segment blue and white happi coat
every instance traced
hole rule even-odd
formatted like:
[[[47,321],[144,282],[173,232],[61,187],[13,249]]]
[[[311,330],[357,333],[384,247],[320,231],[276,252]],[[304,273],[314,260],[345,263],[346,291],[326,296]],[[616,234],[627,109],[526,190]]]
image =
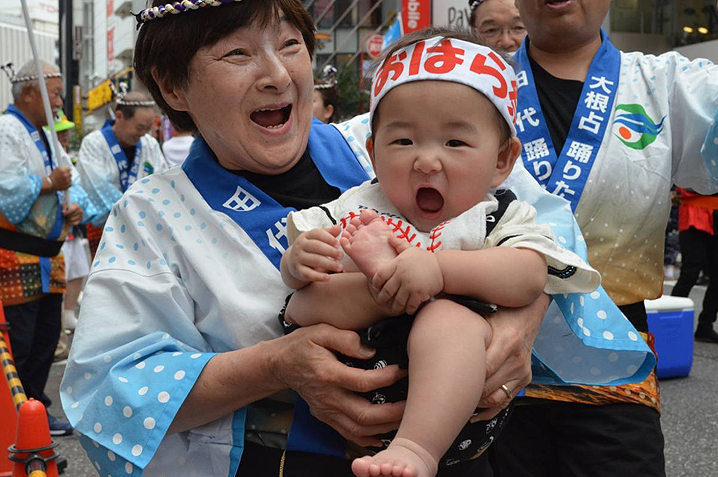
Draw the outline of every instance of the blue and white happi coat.
[[[121,174],[118,162],[124,160],[124,154],[117,143],[110,146],[101,129],[86,135],[81,145],[77,167],[85,187],[90,191],[91,197],[101,210],[99,226],[113,206],[132,183],[153,173],[162,172],[170,167],[162,154],[159,143],[151,135],[145,135],[141,138],[136,147],[138,154],[134,159],[132,168],[128,168],[125,174]],[[107,122],[104,127],[109,126]]]
[[[517,133],[523,144],[522,160],[527,170],[551,192],[570,200],[587,245],[589,263],[602,274],[604,287],[619,306],[659,297],[663,290],[663,253],[665,229],[671,206],[670,189],[673,184],[707,194],[718,193],[718,66],[705,59],[690,60],[673,51],[659,56],[620,52],[614,48],[604,32],[604,43],[589,70],[569,134],[562,151],[555,151],[537,100],[524,44],[516,54],[518,86]]]

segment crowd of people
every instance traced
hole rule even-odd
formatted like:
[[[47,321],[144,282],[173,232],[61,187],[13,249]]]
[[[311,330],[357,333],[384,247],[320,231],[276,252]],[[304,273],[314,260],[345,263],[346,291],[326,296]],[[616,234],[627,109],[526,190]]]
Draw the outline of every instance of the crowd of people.
[[[115,99],[111,120],[83,139],[76,161],[51,139],[34,61],[11,75],[13,103],[0,119],[0,290],[18,372],[29,396],[51,405],[44,390],[54,353],[66,354],[68,331],[75,330],[60,394],[68,422],[47,414],[54,435],[75,433],[101,475],[374,476],[408,477],[665,475],[660,395],[644,301],[663,294],[664,244],[673,186],[678,186],[682,269],[672,294],[686,297],[703,267],[711,277],[695,338],[716,343],[718,269],[714,204],[718,186],[718,66],[671,52],[658,56],[621,52],[601,28],[611,1],[469,0],[472,30],[430,28],[407,35],[386,50],[372,70],[370,113],[337,124],[336,69],[313,76],[314,22],[298,0],[248,0],[186,6],[158,0],[139,14],[134,71],[149,93],[122,91]],[[62,75],[46,63],[42,71],[59,140],[72,126],[61,112]],[[149,134],[158,108],[169,118],[177,135],[161,145]],[[91,257],[86,256],[81,230],[86,230]]]

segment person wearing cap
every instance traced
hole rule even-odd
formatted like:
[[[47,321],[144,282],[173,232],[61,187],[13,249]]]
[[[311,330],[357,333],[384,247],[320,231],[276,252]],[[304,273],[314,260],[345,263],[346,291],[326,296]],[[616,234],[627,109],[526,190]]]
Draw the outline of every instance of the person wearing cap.
[[[105,216],[122,195],[133,182],[155,172],[161,172],[169,167],[161,151],[159,143],[149,134],[154,122],[154,102],[149,100],[142,92],[130,92],[125,94],[120,94],[116,100],[115,119],[106,121],[100,131],[94,131],[83,138],[80,148],[78,163],[78,171],[92,198]],[[88,234],[92,256],[96,253],[102,231],[101,221],[88,227]]]
[[[352,475],[351,458],[368,454],[367,447],[383,445],[377,435],[398,429],[404,403],[375,404],[355,394],[389,386],[406,374],[395,365],[369,370],[353,369],[337,359],[337,353],[358,359],[371,357],[375,351],[361,343],[358,334],[323,324],[308,326],[285,336],[276,316],[290,290],[282,283],[279,267],[282,253],[288,248],[286,218],[288,212],[332,201],[346,190],[374,177],[365,142],[370,130],[367,115],[336,126],[312,120],[314,25],[298,0],[186,1],[166,4],[159,1],[136,16],[141,22],[135,50],[135,72],[171,121],[198,134],[184,166],[136,180],[110,211],[102,244],[91,266],[77,330],[60,392],[66,414],[82,436],[79,440],[93,463],[110,475],[285,475]],[[487,372],[479,419],[493,419],[506,405],[506,398],[531,381],[530,349],[551,298],[544,293],[531,306],[499,310],[487,319],[493,333],[486,353]],[[564,247],[585,254],[566,201],[546,192],[517,163],[509,178],[512,192],[538,209],[538,222],[549,223]],[[483,456],[439,471],[439,476],[490,475],[487,459]],[[553,296],[569,313],[604,302],[599,288],[596,300],[574,294]],[[639,344],[637,353],[651,365],[648,354]],[[591,376],[590,367],[579,367],[582,377]],[[534,371],[549,381],[550,369]]]
[[[671,206],[670,189],[673,184],[709,194],[718,192],[718,66],[705,59],[690,60],[673,51],[658,56],[620,52],[601,29],[611,0],[575,0],[565,1],[519,0],[515,2],[529,34],[516,55],[518,66],[517,130],[523,145],[522,160],[526,168],[547,191],[568,199],[586,241],[590,264],[601,272],[603,287],[641,335],[613,335],[613,339],[644,339],[651,343],[644,300],[659,298],[663,292],[663,250],[666,224]],[[535,382],[526,388],[500,441],[490,449],[495,455],[495,474],[502,477],[573,475],[578,476],[632,475],[652,477],[665,475],[664,442],[660,420],[660,392],[654,372],[644,382],[603,388],[572,386],[550,386]],[[593,337],[597,331],[586,324],[587,332]]]
[[[58,112],[58,117],[56,118],[55,127],[58,139],[59,142],[65,152],[69,154],[69,146],[70,130],[75,127],[75,123],[69,120],[61,109]]]
[[[469,23],[471,27],[487,45],[509,52],[517,51],[526,35],[526,30],[514,0],[469,0],[470,16]]]
[[[11,327],[10,342],[19,376],[27,396],[41,401],[48,409],[52,403],[44,391],[61,331],[62,297],[66,287],[65,266],[61,247],[72,226],[91,219],[96,215],[96,209],[79,183],[80,179],[64,150],[56,150],[43,129],[47,122],[35,62],[30,60],[11,76],[13,103],[0,118],[0,298],[5,316]],[[53,116],[62,105],[62,77],[55,67],[43,62],[42,69]],[[73,432],[68,422],[48,414],[51,435],[66,435]],[[69,193],[69,201],[64,200]]]
[[[373,359],[360,362],[347,358],[353,366],[367,369],[396,363],[409,368],[410,384],[367,394],[373,400],[408,400],[398,433],[384,437],[392,442],[376,455],[355,460],[351,468],[360,477],[374,475],[431,477],[440,469],[479,456],[499,434],[509,414],[509,405],[495,420],[469,422],[484,388],[486,347],[491,342],[491,328],[479,313],[487,309],[471,309],[471,298],[502,307],[522,307],[534,302],[541,293],[585,293],[594,291],[600,283],[599,274],[576,255],[560,247],[549,226],[535,223],[536,210],[501,186],[511,172],[520,149],[513,122],[514,73],[505,60],[467,33],[441,29],[426,29],[398,40],[383,59],[372,84],[371,119],[372,134],[366,143],[378,180],[368,181],[324,205],[290,213],[286,223],[290,245],[281,262],[284,282],[297,291],[291,295],[281,320],[289,330],[324,322],[341,329],[358,330],[364,342],[378,350]],[[463,51],[464,66],[438,67],[431,52]],[[390,78],[383,74],[403,56],[412,58],[417,70],[396,70]],[[470,69],[481,58],[487,61],[482,69]],[[497,80],[507,88],[495,88]],[[585,357],[594,351],[587,346]],[[343,260],[342,247],[349,259]]]

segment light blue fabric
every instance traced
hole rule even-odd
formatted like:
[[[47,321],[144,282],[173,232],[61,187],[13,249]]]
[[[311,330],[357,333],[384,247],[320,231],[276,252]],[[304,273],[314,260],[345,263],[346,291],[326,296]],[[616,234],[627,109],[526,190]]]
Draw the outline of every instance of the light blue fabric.
[[[82,434],[92,439],[84,438],[80,441],[90,460],[102,475],[141,475],[141,470],[126,472],[136,466],[145,467],[159,446],[173,418],[204,367],[216,353],[205,353],[189,350],[166,333],[154,332],[144,337],[122,346],[83,364],[84,376],[78,376],[60,390],[64,402],[73,402],[74,396],[85,395],[83,399],[65,407],[65,412],[75,428]],[[99,376],[91,371],[109,365],[110,369],[106,375]],[[89,388],[94,388],[95,392],[85,394]]]
[[[717,109],[712,123],[709,129],[703,146],[702,147],[701,152],[706,165],[714,179],[718,182],[718,109]]]
[[[0,180],[0,211],[12,224],[17,224],[23,221],[29,213],[32,206],[39,196],[42,186],[42,178],[36,175],[30,175],[23,177],[7,177]]]
[[[90,199],[87,193],[80,185],[77,184],[70,187],[69,191],[70,195],[70,201],[75,203],[80,206],[83,212],[82,224],[85,224],[98,218],[98,211],[94,203]]]

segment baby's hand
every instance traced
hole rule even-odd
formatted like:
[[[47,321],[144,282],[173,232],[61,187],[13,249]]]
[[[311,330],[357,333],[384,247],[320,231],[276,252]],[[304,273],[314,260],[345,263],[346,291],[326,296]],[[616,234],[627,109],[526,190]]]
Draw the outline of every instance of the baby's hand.
[[[442,291],[444,286],[443,275],[435,254],[417,247],[409,247],[379,270],[373,278],[372,285],[378,292],[376,298],[379,304],[391,303],[392,311],[397,314],[403,312],[409,314],[415,313],[421,304]]]
[[[339,245],[338,236],[341,230],[341,226],[337,225],[324,229],[313,229],[300,235],[288,251],[288,271],[295,279],[303,281],[329,281],[329,272],[341,272],[342,268],[341,259],[343,255]]]

